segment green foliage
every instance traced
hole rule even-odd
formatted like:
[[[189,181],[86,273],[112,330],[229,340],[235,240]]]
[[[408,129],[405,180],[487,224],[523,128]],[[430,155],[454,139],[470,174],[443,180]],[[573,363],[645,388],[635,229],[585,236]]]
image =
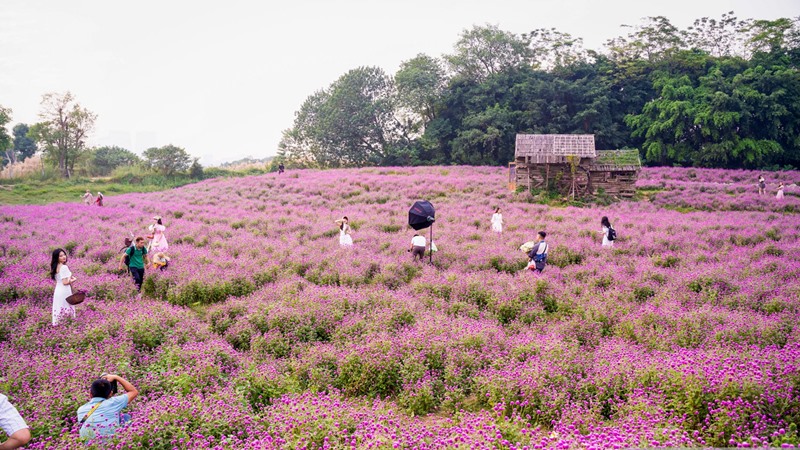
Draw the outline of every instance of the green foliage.
[[[170,144],[165,146],[157,148],[155,147],[145,150],[143,155],[149,168],[151,168],[161,173],[165,176],[172,176],[178,173],[186,172],[192,163],[192,159],[185,149]]]
[[[89,159],[89,172],[94,175],[105,176],[109,175],[112,171],[118,167],[124,166],[137,165],[142,162],[138,155],[126,149],[115,146],[106,146],[94,149],[90,152]]]

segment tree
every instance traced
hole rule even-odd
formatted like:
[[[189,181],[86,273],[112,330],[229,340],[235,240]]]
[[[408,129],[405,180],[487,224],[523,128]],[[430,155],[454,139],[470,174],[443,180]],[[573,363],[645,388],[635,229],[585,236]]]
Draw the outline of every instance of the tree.
[[[6,108],[0,105],[0,152],[5,155],[2,161],[4,167],[8,163],[12,163],[16,162],[16,152],[13,151],[11,136],[7,132],[6,126],[11,120],[11,115],[12,111],[10,108]]]
[[[199,180],[203,178],[204,174],[204,170],[203,166],[199,162],[199,158],[193,158],[192,164],[189,169],[190,178]]]
[[[419,54],[414,58],[403,62],[395,76],[395,83],[397,91],[397,105],[407,108],[421,118],[424,124],[433,120],[437,117],[436,104],[441,97],[446,87],[447,80],[444,68],[439,60],[423,54]]]
[[[69,91],[64,94],[50,93],[43,95],[41,103],[42,109],[39,115],[43,121],[31,127],[31,134],[42,147],[47,157],[57,166],[64,177],[69,178],[77,161],[84,153],[86,149],[86,141],[93,128],[97,116],[77,103],[74,97]]]
[[[553,28],[549,29],[541,28],[533,31],[528,35],[523,35],[524,38],[530,41],[531,52],[531,58],[535,68],[550,69],[568,66],[582,61],[586,61],[588,57],[588,53],[582,47],[583,42],[582,38],[575,38],[568,33],[560,32]]]
[[[188,170],[192,161],[191,156],[182,148],[170,144],[159,148],[154,147],[146,150],[143,155],[149,167],[160,172],[166,176],[172,176],[180,172],[184,172]]]
[[[293,129],[284,133],[281,146],[286,152],[290,147],[298,154],[308,154],[322,167],[361,166],[381,163],[389,148],[401,139],[401,126],[394,115],[393,100],[394,95],[392,81],[379,67],[361,67],[348,72],[335,81],[327,90],[316,92],[305,101],[296,116]]]
[[[115,146],[103,146],[93,150],[91,156],[91,165],[94,173],[101,176],[105,176],[109,174],[115,169],[120,166],[140,164],[142,161],[140,157],[134,153],[126,149]]]
[[[706,17],[695,20],[693,25],[687,29],[687,44],[691,47],[700,49],[715,57],[745,56],[745,48],[744,33],[747,22],[738,20],[733,11],[723,14],[719,20]]]
[[[488,25],[484,26],[475,26],[470,30],[464,30],[455,46],[455,54],[445,56],[445,59],[455,73],[467,79],[479,82],[491,75],[496,74],[508,69],[530,64],[532,54],[526,40],[512,33],[501,30],[496,25]]]
[[[28,136],[29,129],[30,129],[28,125],[23,123],[19,123],[14,126],[13,131],[14,140],[13,144],[18,160],[22,161],[34,155],[37,149],[35,141]]]

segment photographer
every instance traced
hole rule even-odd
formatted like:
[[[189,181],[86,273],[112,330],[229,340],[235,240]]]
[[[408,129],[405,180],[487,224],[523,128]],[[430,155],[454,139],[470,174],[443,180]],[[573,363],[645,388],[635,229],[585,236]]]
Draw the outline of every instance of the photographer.
[[[77,415],[80,426],[80,438],[89,439],[97,437],[111,437],[119,427],[130,420],[130,414],[119,414],[132,400],[138,396],[138,391],[133,385],[123,378],[112,374],[105,374],[92,383],[90,390],[91,400],[87,403],[78,408]],[[121,384],[126,394],[114,396],[117,392],[117,383]]]
[[[0,427],[8,437],[6,441],[0,444],[0,450],[9,450],[16,449],[23,446],[29,442],[31,438],[31,434],[28,426],[15,407],[9,403],[5,395],[0,394]]]

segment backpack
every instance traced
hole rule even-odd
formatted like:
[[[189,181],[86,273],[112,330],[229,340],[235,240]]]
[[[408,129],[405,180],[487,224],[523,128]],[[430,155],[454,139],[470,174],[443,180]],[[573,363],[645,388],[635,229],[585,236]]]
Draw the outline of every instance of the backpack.
[[[617,239],[617,234],[614,228],[613,227],[609,227],[607,239],[609,241],[613,241]]]
[[[547,251],[549,247],[545,242],[545,249],[543,253],[539,253],[535,254],[534,255],[532,259],[535,262],[542,262],[546,260],[547,256]]]

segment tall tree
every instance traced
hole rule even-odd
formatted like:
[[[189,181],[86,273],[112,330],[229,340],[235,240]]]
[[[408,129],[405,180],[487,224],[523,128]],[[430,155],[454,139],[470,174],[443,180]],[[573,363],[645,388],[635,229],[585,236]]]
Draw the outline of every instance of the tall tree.
[[[317,165],[325,167],[358,166],[380,164],[392,146],[402,139],[402,128],[394,113],[393,99],[394,93],[392,80],[378,67],[361,67],[347,72],[334,82],[327,90],[319,91],[307,98],[296,115],[293,129],[284,133],[281,145],[288,152],[311,155]]]
[[[728,57],[735,56],[744,57],[746,53],[744,36],[748,21],[739,20],[731,11],[723,14],[719,20],[712,18],[705,17],[695,20],[692,26],[688,27],[686,35],[686,41],[689,46],[702,50],[715,57]]]
[[[491,75],[496,74],[508,69],[531,64],[532,53],[527,40],[513,33],[501,30],[495,25],[486,25],[484,26],[475,26],[469,30],[464,30],[455,46],[455,54],[444,56],[453,72],[467,79],[480,82]]]
[[[36,140],[42,147],[45,153],[56,166],[64,177],[69,178],[77,161],[85,153],[87,137],[93,130],[97,115],[79,105],[70,91],[63,94],[49,93],[43,95],[41,103],[42,108],[39,115],[43,121],[33,126],[31,131]]]
[[[34,155],[37,149],[35,141],[28,136],[28,133],[30,128],[27,124],[21,123],[17,123],[12,130],[14,139],[13,146],[19,161],[23,161],[28,158]]]
[[[398,105],[406,108],[420,117],[424,124],[433,120],[437,117],[436,105],[446,87],[447,80],[444,68],[439,60],[424,54],[420,54],[410,60],[402,62],[398,71],[395,75],[394,81],[396,85]]]
[[[582,38],[576,38],[568,33],[558,31],[554,28],[549,29],[541,28],[533,31],[527,35],[523,35],[523,39],[529,40],[531,49],[531,58],[535,68],[549,70],[574,64],[579,62],[586,61],[589,55],[583,48],[583,42]]]

